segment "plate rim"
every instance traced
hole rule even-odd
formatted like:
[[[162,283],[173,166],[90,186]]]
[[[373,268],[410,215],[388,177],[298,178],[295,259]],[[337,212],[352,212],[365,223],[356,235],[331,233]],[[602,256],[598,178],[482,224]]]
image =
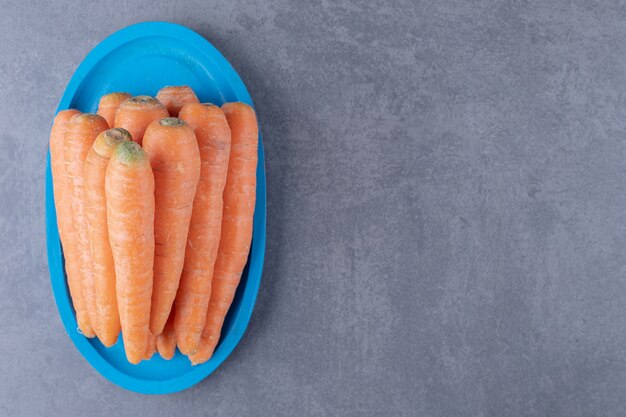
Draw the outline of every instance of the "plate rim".
[[[118,369],[105,360],[87,340],[75,330],[77,325],[74,311],[70,303],[63,266],[63,259],[57,226],[53,192],[49,148],[46,157],[45,196],[46,218],[46,244],[51,286],[62,323],[67,333],[78,350],[91,366],[109,381],[128,390],[144,394],[164,394],[176,392],[189,388],[204,379],[219,367],[239,343],[248,325],[255,305],[262,276],[266,242],[266,185],[264,152],[261,133],[259,131],[259,142],[257,174],[257,190],[253,228],[253,239],[250,251],[248,275],[241,309],[226,338],[222,340],[213,357],[205,363],[194,367],[188,372],[174,378],[162,380],[148,380],[129,375]],[[238,100],[253,105],[250,95],[239,75],[226,58],[206,39],[191,29],[178,24],[167,22],[142,22],[125,27],[113,33],[96,45],[81,62],[67,85],[56,112],[67,109],[87,76],[105,56],[125,44],[145,37],[160,36],[172,37],[192,45],[205,54],[228,81]]]

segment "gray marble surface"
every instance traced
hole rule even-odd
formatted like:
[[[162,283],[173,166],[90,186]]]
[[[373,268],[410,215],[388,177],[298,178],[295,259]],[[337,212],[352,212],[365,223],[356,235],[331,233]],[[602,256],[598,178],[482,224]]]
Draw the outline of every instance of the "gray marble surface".
[[[423,416],[427,417],[480,416],[625,416],[626,409],[626,9],[621,2],[573,1],[530,2],[524,1],[176,1],[42,2],[38,5],[0,0],[0,205],[0,415],[7,416]],[[241,73],[258,107],[266,147],[268,184],[268,241],[264,279],[250,327],[234,354],[208,379],[181,394],[153,397],[126,392],[103,379],[80,356],[63,330],[51,292],[46,259],[44,225],[44,158],[51,119],[65,85],[85,54],[112,31],[143,20],[167,20],[187,25],[214,43]]]

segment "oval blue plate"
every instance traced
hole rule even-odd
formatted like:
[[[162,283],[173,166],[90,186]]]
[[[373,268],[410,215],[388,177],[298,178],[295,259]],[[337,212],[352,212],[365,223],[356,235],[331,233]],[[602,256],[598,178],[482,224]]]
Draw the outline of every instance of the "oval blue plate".
[[[134,95],[145,94],[154,96],[163,85],[188,85],[193,88],[202,102],[210,102],[220,105],[225,102],[240,101],[252,104],[249,93],[237,73],[225,58],[205,39],[191,30],[171,23],[149,22],[130,26],[111,35],[94,48],[79,66],[68,85],[57,110],[72,108],[85,112],[95,112],[101,95],[115,91],[125,91]],[[132,391],[148,394],[163,394],[183,390],[199,382],[212,372],[228,357],[240,340],[249,322],[261,280],[266,238],[266,196],[263,146],[259,136],[259,161],[257,173],[257,196],[255,209],[253,238],[250,256],[234,300],[224,324],[221,340],[211,360],[198,366],[191,366],[189,360],[178,351],[172,360],[166,362],[157,354],[150,360],[134,366],[126,361],[121,340],[114,346],[106,349],[98,340],[84,338],[77,330],[77,323],[65,279],[62,252],[57,227],[49,153],[47,157],[46,178],[46,224],[48,260],[53,291],[63,324],[72,341],[87,361],[101,374],[111,382]]]

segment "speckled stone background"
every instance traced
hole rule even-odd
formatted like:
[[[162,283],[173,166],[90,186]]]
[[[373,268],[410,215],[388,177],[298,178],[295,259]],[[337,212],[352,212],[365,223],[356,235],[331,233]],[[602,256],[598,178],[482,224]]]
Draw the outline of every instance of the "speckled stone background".
[[[0,416],[484,416],[625,416],[626,407],[626,7],[619,1],[529,1],[176,1],[42,2],[38,5],[0,0]],[[174,395],[151,397],[126,392],[103,379],[84,361],[65,334],[52,297],[46,261],[44,225],[44,158],[51,119],[68,79],[88,51],[112,31],[143,20],[167,20],[187,25],[214,43],[241,73],[258,107],[266,147],[268,184],[268,244],[263,283],[250,327],[236,351],[220,369],[193,389]]]

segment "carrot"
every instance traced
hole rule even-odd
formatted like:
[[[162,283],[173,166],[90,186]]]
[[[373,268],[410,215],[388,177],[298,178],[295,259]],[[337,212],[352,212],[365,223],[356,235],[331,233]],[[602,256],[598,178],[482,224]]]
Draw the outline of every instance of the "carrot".
[[[175,308],[173,308],[167,321],[163,331],[157,338],[157,348],[159,353],[163,358],[167,360],[171,360],[175,354],[176,346],[176,335],[174,330]]]
[[[114,127],[115,118],[115,114],[117,109],[123,101],[124,101],[132,97],[130,94],[123,92],[114,92],[101,96],[99,103],[97,113],[103,117],[104,117],[110,127]]]
[[[156,97],[167,109],[170,115],[174,117],[178,117],[180,111],[185,104],[192,103],[198,103],[199,101],[193,90],[188,86],[167,86],[160,89]]]
[[[146,351],[143,358],[145,360],[150,360],[157,350],[157,338],[159,337],[154,335],[150,332],[148,332],[148,339]]]
[[[218,342],[225,317],[231,304],[247,260],[251,241],[256,192],[256,178],[258,135],[258,128],[254,109],[243,103],[229,103],[222,106],[231,130],[231,146],[227,178],[223,196],[224,208],[222,218],[221,234],[216,262],[214,269],[211,293],[205,324],[198,352],[189,357],[193,364],[203,363],[211,357]]]
[[[202,166],[192,212],[183,270],[175,302],[177,312],[174,325],[178,347],[183,354],[188,355],[197,352],[205,322],[211,288],[212,275],[220,237],[223,201],[222,196],[226,179],[230,149],[230,128],[222,110],[218,106],[195,103],[184,105],[179,116],[194,128],[199,147]]]
[[[126,354],[128,361],[135,364],[140,362],[145,355],[148,344],[148,339],[153,273],[154,251],[154,179],[147,155],[135,142],[126,141],[118,145],[110,160],[106,171],[105,186],[108,234],[115,266],[117,301]]]
[[[81,112],[71,109],[59,112],[55,118],[50,137],[50,146],[51,166],[58,228],[63,250],[68,285],[76,315],[79,331],[87,337],[93,337],[95,334],[88,318],[82,293],[79,260],[79,252],[77,251],[75,229],[73,219],[71,200],[72,194],[69,186],[65,168],[64,147],[65,136],[70,119]]]
[[[179,118],[165,118],[154,122],[147,128],[144,139],[144,149],[150,159],[155,179],[155,226],[154,289],[152,295],[152,306],[150,324],[150,330],[157,335],[161,333],[170,313],[177,291],[184,260],[184,256],[194,197],[200,175],[200,158],[198,146],[193,129]]]
[[[148,96],[137,96],[126,100],[120,104],[116,112],[115,117],[114,127],[121,127],[129,131],[134,141],[141,145],[144,134],[147,128],[152,122],[169,116],[166,108],[159,101],[152,97]]]
[[[98,321],[98,336],[104,345],[109,347],[116,343],[120,328],[115,286],[115,273],[112,254],[108,236],[105,191],[105,177],[107,165],[114,150],[121,142],[130,140],[130,135],[126,130],[119,128],[113,128],[100,133],[87,155],[84,166],[86,207],[86,214],[95,285],[95,292],[96,310]]]
[[[65,167],[68,180],[68,184],[71,194],[71,203],[76,239],[76,243],[82,293],[86,311],[93,329],[98,335],[98,327],[95,296],[95,283],[93,272],[86,213],[86,201],[84,189],[84,163],[88,152],[99,133],[109,128],[106,120],[97,114],[81,114],[73,117],[67,125],[67,131],[65,136],[64,149]]]

